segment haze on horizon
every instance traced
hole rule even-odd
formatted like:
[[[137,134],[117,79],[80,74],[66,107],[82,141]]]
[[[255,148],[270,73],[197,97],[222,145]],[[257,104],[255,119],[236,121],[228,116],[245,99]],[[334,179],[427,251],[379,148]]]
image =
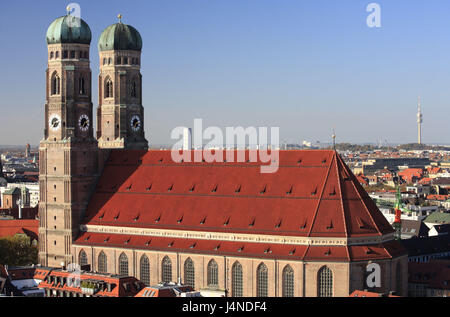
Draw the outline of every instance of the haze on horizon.
[[[205,126],[280,127],[280,142],[300,143],[304,140],[330,142],[333,127],[337,134],[337,143],[375,143],[380,139],[391,144],[417,142],[416,112],[418,94],[422,98],[423,143],[449,144],[450,131],[450,3],[446,0],[437,0],[432,2],[399,0],[395,1],[275,0],[138,0],[130,2],[101,0],[95,1],[78,0],[82,10],[82,18],[89,24],[93,37],[90,50],[94,110],[98,104],[97,96],[99,67],[97,41],[104,28],[117,22],[117,13],[123,14],[123,22],[138,28],[143,40],[142,65],[146,136],[150,144],[173,144],[169,134],[176,126],[192,126],[195,118],[202,118]],[[38,144],[43,135],[47,51],[45,37],[47,28],[54,19],[65,14],[66,3],[55,0],[41,2],[1,1],[0,35],[3,43],[0,55],[3,70],[0,79],[0,144]],[[381,28],[368,28],[366,7],[371,1],[381,5]]]

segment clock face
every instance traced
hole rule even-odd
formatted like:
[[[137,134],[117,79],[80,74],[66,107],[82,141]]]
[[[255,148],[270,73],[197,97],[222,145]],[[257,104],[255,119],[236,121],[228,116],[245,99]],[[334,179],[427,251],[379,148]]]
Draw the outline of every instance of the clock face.
[[[61,120],[59,116],[56,114],[55,114],[51,116],[49,120],[49,125],[51,130],[56,131],[60,128],[60,124]]]
[[[131,127],[134,132],[136,132],[140,130],[141,126],[141,121],[138,115],[133,115],[131,119]]]
[[[90,125],[90,121],[88,116],[84,114],[82,115],[81,115],[78,121],[78,123],[80,130],[84,132],[87,131],[88,131]]]

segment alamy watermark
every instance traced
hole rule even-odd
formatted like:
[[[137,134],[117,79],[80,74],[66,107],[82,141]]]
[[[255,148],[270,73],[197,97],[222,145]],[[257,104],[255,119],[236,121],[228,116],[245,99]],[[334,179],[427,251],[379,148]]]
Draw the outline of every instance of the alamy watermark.
[[[377,3],[371,3],[367,5],[366,10],[366,11],[370,13],[366,21],[368,27],[371,28],[380,28],[381,26],[381,6]]]
[[[185,127],[177,127],[172,130],[171,135],[172,139],[178,140],[173,146],[171,152],[171,157],[174,162],[205,162],[209,163],[218,162],[258,162],[263,163],[260,168],[261,173],[276,173],[279,166],[279,127],[270,127],[270,143],[268,137],[269,127],[250,127],[246,128],[240,127],[226,127],[224,132],[220,127],[208,127],[203,130],[203,123],[202,119],[194,119],[194,126],[192,130]],[[208,142],[204,146],[204,141]],[[245,157],[248,153],[248,159]]]

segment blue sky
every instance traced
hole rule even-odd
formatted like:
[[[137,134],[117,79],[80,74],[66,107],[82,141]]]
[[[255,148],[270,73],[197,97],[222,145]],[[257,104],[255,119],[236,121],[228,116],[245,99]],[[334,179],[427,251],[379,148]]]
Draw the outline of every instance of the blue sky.
[[[91,45],[91,65],[93,76],[94,114],[97,103],[98,52],[97,41],[103,29],[117,21],[117,14],[122,13],[124,23],[132,25],[140,31],[144,42],[142,62],[146,135],[151,144],[174,143],[170,138],[170,131],[177,126],[192,126],[194,118],[203,118],[203,126],[279,126],[281,139],[289,142],[314,141],[329,142],[332,129],[336,128],[337,142],[375,142],[380,139],[393,143],[408,143],[417,141],[416,122],[417,95],[422,95],[424,119],[424,143],[450,143],[450,2],[446,0],[421,1],[303,0],[100,0],[90,1],[78,0],[83,18],[91,27],[93,38]],[[68,1],[54,0],[38,1],[0,1],[1,70],[0,83],[0,144],[38,144],[43,135],[45,92],[46,46],[45,37],[46,29],[54,19],[64,14]],[[381,5],[381,28],[368,28],[366,6],[373,1]]]

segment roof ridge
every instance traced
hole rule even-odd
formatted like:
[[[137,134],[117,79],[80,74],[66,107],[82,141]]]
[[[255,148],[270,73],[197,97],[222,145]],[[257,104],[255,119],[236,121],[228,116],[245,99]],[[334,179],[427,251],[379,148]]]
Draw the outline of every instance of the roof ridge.
[[[325,191],[326,186],[330,173],[333,162],[333,161],[335,158],[333,154],[332,160],[329,165],[326,177],[324,181],[320,196],[319,195],[318,202],[315,212],[314,213],[314,214],[309,231],[308,232],[307,237],[310,237],[318,212],[320,205],[322,201],[323,195]]]
[[[379,234],[383,234],[382,231],[375,220],[374,219],[368,207],[354,181],[351,182],[351,183],[364,207],[364,208],[367,212],[374,226]],[[351,178],[352,173],[351,175],[346,167],[345,163],[342,162],[342,160],[340,160],[341,166],[344,167],[344,168]]]

